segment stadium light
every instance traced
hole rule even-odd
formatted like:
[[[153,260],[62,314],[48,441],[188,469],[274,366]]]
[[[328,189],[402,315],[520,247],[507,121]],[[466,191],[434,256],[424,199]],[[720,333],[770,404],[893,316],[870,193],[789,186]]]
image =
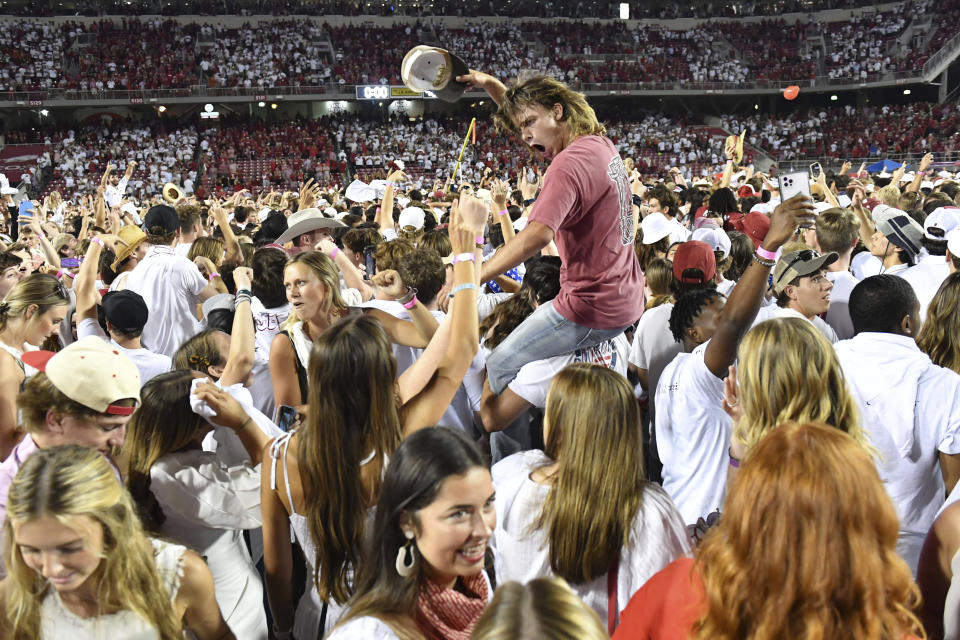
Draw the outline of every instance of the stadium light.
[[[158,108],[158,112],[162,113],[166,111],[166,107],[164,105],[160,105]]]
[[[204,111],[209,113],[213,111],[214,110],[214,106],[212,104],[208,103],[204,105]]]
[[[277,109],[278,106],[277,103],[271,103],[271,109]]]
[[[621,2],[619,5],[619,15],[620,19],[625,20],[629,20],[629,11],[630,13],[629,3]]]
[[[49,115],[49,111],[46,109],[41,109],[40,112],[39,112],[42,117],[45,117]]]
[[[266,106],[266,103],[263,101],[259,101],[258,103],[258,107],[262,107],[261,108]]]
[[[911,90],[909,89],[904,89],[903,91],[903,95],[909,95],[911,94]]]
[[[830,100],[832,101],[836,101],[838,100],[838,96],[835,94],[834,94],[830,96]]]

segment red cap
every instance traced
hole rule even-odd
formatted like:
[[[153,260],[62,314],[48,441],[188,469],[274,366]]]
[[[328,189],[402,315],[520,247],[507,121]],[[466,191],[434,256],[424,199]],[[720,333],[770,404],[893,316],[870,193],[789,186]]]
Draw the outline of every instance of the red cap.
[[[768,216],[763,213],[757,211],[746,214],[739,221],[739,230],[746,234],[752,241],[758,249],[770,228],[770,220]]]
[[[756,195],[756,193],[751,185],[745,184],[740,187],[737,192],[738,197],[742,199],[743,198],[752,197]]]
[[[716,265],[714,251],[707,243],[699,241],[689,241],[683,243],[678,247],[673,259],[673,275],[679,282],[691,284],[705,283],[713,279],[716,273]],[[695,271],[691,274],[690,270],[698,270],[699,274]]]

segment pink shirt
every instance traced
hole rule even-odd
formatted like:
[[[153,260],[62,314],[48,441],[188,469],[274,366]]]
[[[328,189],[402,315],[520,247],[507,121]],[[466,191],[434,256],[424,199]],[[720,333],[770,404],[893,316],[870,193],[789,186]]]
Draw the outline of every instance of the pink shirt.
[[[635,232],[632,213],[632,196],[625,167],[617,150],[608,138],[598,135],[588,135],[576,139],[556,157],[546,173],[543,189],[529,218],[554,230],[556,243],[561,259],[561,291],[554,301],[554,308],[565,318],[581,325],[597,329],[624,328],[638,320],[643,311],[644,281],[633,247]]]

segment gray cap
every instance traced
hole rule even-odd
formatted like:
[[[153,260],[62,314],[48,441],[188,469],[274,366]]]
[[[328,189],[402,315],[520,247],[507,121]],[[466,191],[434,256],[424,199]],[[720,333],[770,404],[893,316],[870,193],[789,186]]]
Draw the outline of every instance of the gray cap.
[[[918,255],[922,247],[923,228],[904,211],[881,203],[873,209],[872,215],[878,230],[893,244],[913,257]]]

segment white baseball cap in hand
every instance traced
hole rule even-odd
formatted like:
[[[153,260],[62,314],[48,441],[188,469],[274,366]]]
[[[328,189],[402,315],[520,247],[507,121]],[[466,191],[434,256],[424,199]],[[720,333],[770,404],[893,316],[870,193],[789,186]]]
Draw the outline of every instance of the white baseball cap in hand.
[[[457,77],[469,73],[469,68],[461,58],[442,48],[420,45],[410,50],[405,56],[401,65],[401,77],[405,85],[412,90],[420,92],[429,91],[444,101],[455,102],[463,95],[467,85],[456,81]]]

